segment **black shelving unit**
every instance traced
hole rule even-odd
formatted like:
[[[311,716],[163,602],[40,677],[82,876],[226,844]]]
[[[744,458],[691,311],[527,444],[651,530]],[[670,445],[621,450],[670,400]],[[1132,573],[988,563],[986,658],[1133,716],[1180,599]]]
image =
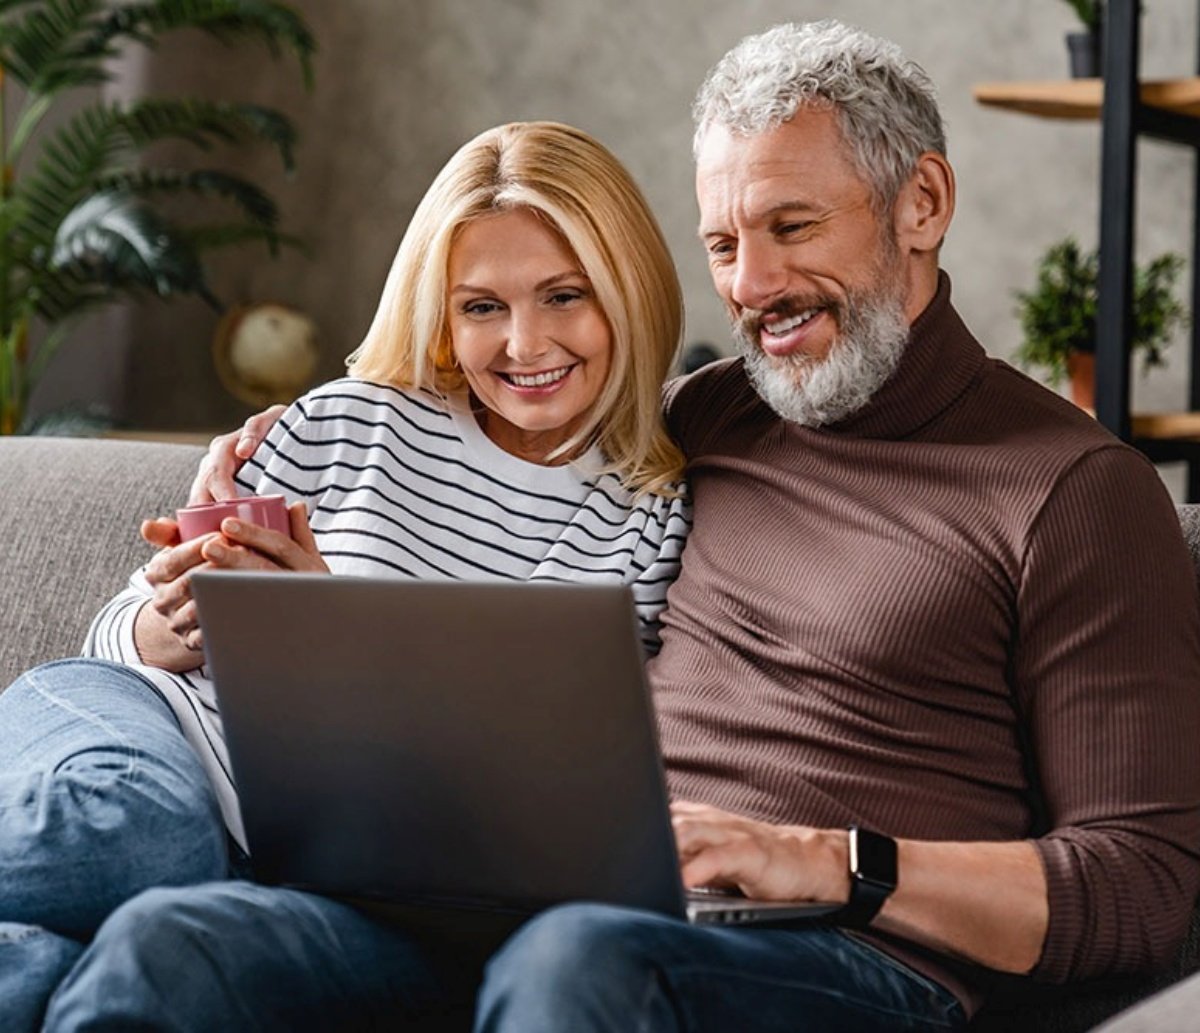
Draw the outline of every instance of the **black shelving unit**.
[[[1142,8],[1141,0],[1107,0],[1104,41],[1099,250],[1100,255],[1097,341],[1096,346],[1096,419],[1122,439],[1131,442],[1156,462],[1186,461],[1188,469],[1187,500],[1200,501],[1200,440],[1133,437],[1130,405],[1132,314],[1136,188],[1136,149],[1139,138],[1150,138],[1188,147],[1200,154],[1200,118],[1148,106],[1140,98],[1140,35]],[[1193,195],[1192,312],[1200,312],[1200,160],[1198,156]],[[1189,408],[1200,412],[1200,318],[1192,318]],[[1200,42],[1196,56],[1200,72]]]

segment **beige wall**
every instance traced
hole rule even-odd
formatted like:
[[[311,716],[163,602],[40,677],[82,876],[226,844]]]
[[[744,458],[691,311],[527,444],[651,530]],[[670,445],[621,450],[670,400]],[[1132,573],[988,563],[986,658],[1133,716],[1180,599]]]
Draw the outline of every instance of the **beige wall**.
[[[981,109],[970,100],[971,83],[984,80],[1057,78],[1065,72],[1064,32],[1073,25],[1068,5],[1057,0],[843,0],[836,4],[806,0],[443,0],[299,0],[320,41],[315,91],[305,96],[292,69],[191,38],[125,70],[128,88],[198,90],[278,104],[294,115],[304,135],[297,177],[286,182],[265,153],[250,163],[271,182],[285,208],[288,226],[311,241],[311,261],[293,253],[274,263],[255,251],[230,256],[221,263],[215,286],[230,301],[277,299],[305,308],[321,325],[324,375],[333,376],[364,330],[405,223],[428,180],[461,140],[498,121],[546,117],[575,123],[597,135],[627,162],[658,212],[678,263],[688,299],[688,339],[726,340],[725,323],[694,237],[689,104],[706,68],[742,35],[781,21],[836,16],[895,40],[927,69],[939,87],[960,189],[958,214],[943,256],[963,315],[993,354],[1006,357],[1018,342],[1011,291],[1030,282],[1035,257],[1051,242],[1071,232],[1090,245],[1096,240],[1098,130],[1094,124],[1049,122]],[[125,338],[131,372],[122,404],[129,418],[147,426],[220,426],[246,411],[218,387],[207,352],[216,317],[198,304],[146,306],[100,325],[94,334]],[[1143,144],[1138,250],[1143,254],[1190,249],[1192,158],[1183,150]],[[1150,76],[1191,75],[1197,31],[1195,0],[1151,0],[1144,23],[1144,71]],[[1182,347],[1175,347],[1168,370],[1136,385],[1143,407],[1182,407],[1187,365]],[[85,385],[87,340],[80,339],[61,365]]]

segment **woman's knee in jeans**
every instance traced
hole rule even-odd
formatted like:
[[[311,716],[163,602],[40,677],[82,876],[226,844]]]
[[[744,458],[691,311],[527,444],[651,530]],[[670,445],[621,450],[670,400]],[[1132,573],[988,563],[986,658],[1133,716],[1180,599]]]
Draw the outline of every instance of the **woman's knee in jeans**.
[[[164,882],[178,884],[224,877],[228,867],[225,833],[214,793],[201,764],[166,705],[138,674],[119,665],[82,660],[54,662],[25,673],[0,699],[6,729],[0,733],[4,789],[11,798],[25,801],[20,813],[9,813],[6,831],[14,850],[28,839],[25,849],[52,848],[63,860],[78,855],[98,878],[111,869],[113,884],[138,871],[131,885],[139,889]]]

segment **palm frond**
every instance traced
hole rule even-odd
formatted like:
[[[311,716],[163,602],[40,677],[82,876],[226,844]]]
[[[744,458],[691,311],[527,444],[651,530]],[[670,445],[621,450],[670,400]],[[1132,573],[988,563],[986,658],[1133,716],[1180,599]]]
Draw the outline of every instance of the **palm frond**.
[[[265,140],[281,151],[286,167],[291,168],[295,131],[290,121],[277,112],[254,105],[182,99],[152,99],[124,106],[95,104],[84,109],[45,142],[36,172],[19,180],[14,191],[28,213],[21,232],[14,234],[14,248],[18,258],[38,246],[46,246],[52,239],[64,217],[118,167],[123,167],[119,160],[161,140],[175,137],[207,149],[215,141],[243,142],[249,139]],[[243,190],[238,199],[262,211],[262,201]],[[217,189],[216,182],[209,180],[208,189]]]
[[[106,44],[119,36],[129,36],[148,43],[163,33],[182,28],[194,28],[202,30],[226,43],[248,38],[262,42],[276,58],[286,49],[294,54],[299,61],[306,86],[312,85],[312,58],[316,50],[316,41],[304,20],[285,4],[268,0],[145,0],[141,2],[124,4],[110,15],[100,34]]]
[[[20,7],[28,6],[31,4],[41,2],[41,0],[0,0],[0,16],[15,10]]]
[[[73,270],[82,279],[109,285],[138,286],[152,290],[161,297],[183,294],[197,294],[220,308],[206,285],[202,266],[194,249],[166,220],[140,199],[123,193],[96,193],[83,201],[64,220],[56,236],[50,265],[55,268]]]
[[[122,111],[121,125],[135,149],[166,138],[184,139],[204,149],[217,139],[232,143],[257,142],[268,144],[278,152],[286,170],[294,169],[294,150],[297,134],[293,123],[279,111],[259,105],[181,98],[145,99],[131,104]]]
[[[76,269],[43,269],[39,270],[36,286],[25,296],[29,302],[29,308],[49,324],[55,325],[89,311],[117,301],[123,296],[118,286],[102,283]]]
[[[49,94],[64,89],[104,82],[110,77],[103,63],[117,52],[97,31],[107,15],[103,0],[44,0],[35,10],[6,18],[0,36],[0,65],[33,94]]]
[[[173,194],[185,193],[231,201],[253,222],[267,228],[274,227],[278,221],[278,208],[269,195],[256,185],[239,176],[217,170],[198,170],[184,171],[154,168],[133,168],[117,170],[103,174],[96,180],[96,188],[102,191],[122,192],[143,196],[156,193]]]

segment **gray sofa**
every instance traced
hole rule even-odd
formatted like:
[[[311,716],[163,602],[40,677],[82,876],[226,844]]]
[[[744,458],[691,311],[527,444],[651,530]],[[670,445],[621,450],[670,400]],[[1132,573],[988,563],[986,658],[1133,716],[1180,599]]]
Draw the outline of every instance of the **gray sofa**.
[[[195,446],[98,440],[0,437],[0,690],[24,669],[46,660],[77,653],[92,615],[150,552],[137,533],[139,519],[169,512],[182,501],[203,449]],[[1087,1030],[1131,1002],[1200,968],[1200,925],[1194,913],[1190,935],[1174,965],[1155,977],[1071,990],[1067,995],[1049,989],[1008,1008],[1000,1001],[974,1022],[976,1030],[1064,1033]],[[1200,567],[1200,506],[1181,508],[1181,519],[1195,559]]]

